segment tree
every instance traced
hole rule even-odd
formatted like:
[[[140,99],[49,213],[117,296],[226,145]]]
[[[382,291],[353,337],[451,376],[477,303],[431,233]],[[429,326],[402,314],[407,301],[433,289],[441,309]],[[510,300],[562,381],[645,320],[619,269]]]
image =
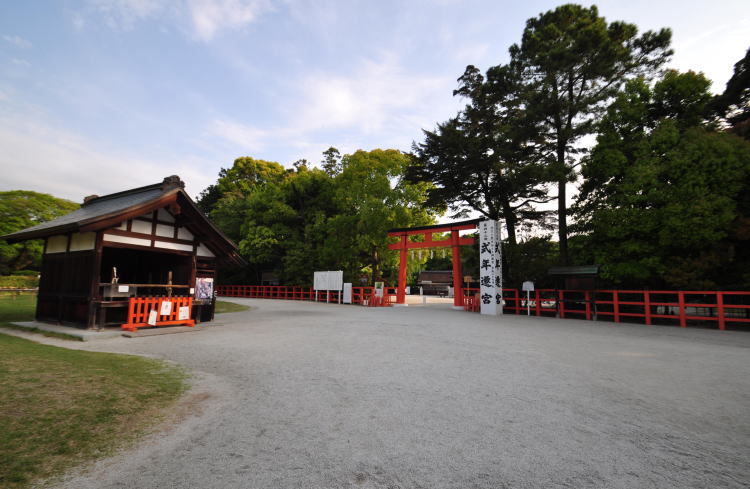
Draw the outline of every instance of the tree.
[[[339,245],[332,244],[335,249],[340,249],[343,256],[355,259],[363,266],[369,267],[373,280],[379,277],[384,267],[391,266],[395,269],[398,254],[388,249],[387,231],[393,228],[432,224],[439,211],[426,205],[429,183],[410,183],[404,176],[411,159],[401,151],[376,149],[368,152],[360,150],[350,155],[345,155],[342,160],[342,172],[335,177],[336,200],[341,212],[331,219],[331,239],[336,242],[342,240]]]
[[[746,139],[750,139],[750,47],[744,57],[735,64],[733,75],[727,83],[725,90],[721,95],[715,97],[711,105],[711,109],[714,114],[731,127],[732,131]]]
[[[356,281],[365,269],[377,277],[395,262],[396,254],[388,249],[387,229],[395,227],[432,223],[435,212],[424,207],[428,184],[410,184],[402,179],[409,157],[395,150],[375,150],[369,152],[361,151],[342,157],[335,175],[304,164],[295,165],[293,169],[285,169],[279,164],[246,158],[238,159],[232,169],[222,171],[216,184],[204,191],[204,195],[220,194],[211,213],[217,225],[238,243],[240,252],[250,265],[244,276],[236,271],[227,271],[233,279],[259,281],[261,271],[275,271],[283,283],[297,285],[310,284],[315,270],[343,269],[347,280]],[[335,152],[328,150],[325,155],[330,156]]]
[[[31,191],[16,190],[12,191],[0,192],[0,236],[12,233],[53,219],[78,209],[79,205],[73,202],[48,195]],[[0,273],[6,273],[22,269],[32,266],[39,266],[43,249],[43,240],[32,240],[14,244],[8,244],[5,240],[0,240]]]
[[[324,159],[321,163],[322,167],[327,174],[333,177],[340,173],[342,169],[341,162],[341,156],[339,151],[337,148],[330,146],[327,150],[323,152]]]
[[[218,179],[216,184],[210,186],[201,193],[198,204],[227,235],[235,241],[239,241],[243,218],[246,212],[245,206],[247,197],[266,184],[278,184],[283,180],[286,174],[286,170],[280,163],[251,158],[246,156],[235,159],[231,168],[220,170]]]
[[[587,258],[601,265],[603,277],[618,285],[705,289],[718,286],[747,287],[750,282],[750,256],[746,251],[750,237],[747,200],[750,175],[750,144],[731,134],[712,131],[698,115],[705,114],[710,97],[708,93],[710,82],[701,74],[669,71],[653,88],[642,78],[630,81],[609,108],[602,122],[596,146],[584,161],[582,172],[585,180],[574,209],[577,217],[576,231],[582,234]]]
[[[607,104],[629,77],[652,74],[673,54],[669,48],[671,33],[667,28],[656,32],[648,31],[639,36],[636,25],[618,21],[608,23],[599,14],[596,5],[588,8],[568,3],[528,20],[520,44],[510,47],[511,65],[521,72],[527,116],[537,129],[538,137],[537,142],[550,170],[550,179],[557,183],[559,245],[561,262],[568,262],[566,184],[576,179],[575,158],[582,150],[577,144],[582,137],[593,132],[597,120]]]
[[[463,215],[467,206],[494,221],[503,217],[511,245],[516,245],[516,226],[525,221],[537,222],[545,214],[535,210],[530,204],[548,202],[547,189],[542,185],[546,174],[529,141],[532,136],[524,122],[518,99],[518,80],[507,66],[497,66],[488,71],[485,78],[474,66],[469,66],[459,79],[460,87],[453,93],[467,98],[469,102],[457,117],[439,125],[435,131],[424,131],[425,141],[413,146],[415,156],[408,174],[411,181],[427,181],[434,184],[429,193],[429,202],[434,205],[448,204],[456,213],[454,217]]]

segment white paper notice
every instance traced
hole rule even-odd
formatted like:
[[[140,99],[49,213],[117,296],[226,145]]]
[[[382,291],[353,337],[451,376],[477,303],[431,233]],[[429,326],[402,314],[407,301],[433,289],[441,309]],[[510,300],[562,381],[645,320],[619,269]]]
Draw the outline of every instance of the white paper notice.
[[[129,291],[129,286],[127,285],[119,285],[118,288],[118,292],[120,293],[124,293]]]
[[[171,314],[172,310],[172,302],[170,301],[163,301],[165,302],[161,302],[160,310],[160,314],[163,315],[167,315]]]
[[[189,319],[190,314],[190,310],[189,306],[183,306],[179,308],[178,315],[178,319],[181,320],[185,320]]]
[[[148,316],[147,324],[151,326],[156,326],[157,318],[157,310],[153,309],[149,312],[149,318]]]

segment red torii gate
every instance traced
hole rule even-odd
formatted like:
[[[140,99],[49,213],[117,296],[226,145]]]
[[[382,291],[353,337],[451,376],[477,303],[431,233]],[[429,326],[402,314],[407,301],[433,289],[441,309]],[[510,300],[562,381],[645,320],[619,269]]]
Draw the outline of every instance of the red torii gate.
[[[399,237],[399,242],[388,246],[391,250],[399,250],[400,254],[397,296],[396,304],[405,304],[405,292],[407,273],[407,250],[444,247],[450,246],[452,250],[452,259],[454,294],[454,306],[463,307],[462,273],[459,246],[475,244],[475,238],[463,238],[458,235],[461,230],[475,229],[482,218],[470,220],[453,223],[409,228],[402,228],[392,229],[388,232],[388,236]],[[433,233],[445,233],[450,231],[450,239],[433,241]],[[424,235],[424,242],[415,242],[409,241],[408,237],[414,235]]]

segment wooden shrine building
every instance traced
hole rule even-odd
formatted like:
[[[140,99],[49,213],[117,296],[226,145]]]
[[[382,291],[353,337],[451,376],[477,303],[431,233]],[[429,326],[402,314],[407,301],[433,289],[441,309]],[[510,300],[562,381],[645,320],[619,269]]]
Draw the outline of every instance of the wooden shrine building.
[[[238,255],[236,245],[208,220],[184,190],[184,183],[176,176],[171,176],[156,184],[103,196],[88,196],[79,210],[53,220],[1,237],[11,243],[33,239],[45,239],[36,315],[37,320],[76,325],[91,328],[125,322],[129,298],[157,296],[165,297],[183,296],[192,298],[191,318],[198,322],[212,320],[214,310],[213,288],[218,264],[241,266],[245,261]]]

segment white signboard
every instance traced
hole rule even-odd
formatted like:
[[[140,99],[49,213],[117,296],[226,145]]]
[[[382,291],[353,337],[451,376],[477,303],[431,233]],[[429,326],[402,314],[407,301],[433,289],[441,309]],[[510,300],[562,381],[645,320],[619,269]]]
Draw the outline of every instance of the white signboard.
[[[189,306],[183,306],[179,308],[178,313],[178,320],[185,320],[189,319],[190,314],[190,310]]]
[[[343,303],[347,304],[351,304],[352,302],[352,283],[344,283],[343,286]]]
[[[479,223],[480,237],[480,310],[481,314],[492,315],[502,314],[502,261],[500,235],[500,229],[497,221],[486,220]]]
[[[127,285],[119,285],[118,288],[118,292],[121,293],[125,293],[129,291],[129,286]]]
[[[528,291],[530,292],[535,290],[534,285],[535,284],[531,281],[524,281],[522,285],[522,290],[524,291]]]
[[[172,302],[170,301],[162,301],[160,305],[160,315],[164,316],[166,315],[170,315],[172,311]]]
[[[147,324],[151,326],[156,326],[157,318],[157,311],[156,309],[152,309],[149,313]]]
[[[314,274],[314,289],[317,291],[329,291],[333,290],[338,291],[342,290],[343,286],[343,271],[316,271]]]

